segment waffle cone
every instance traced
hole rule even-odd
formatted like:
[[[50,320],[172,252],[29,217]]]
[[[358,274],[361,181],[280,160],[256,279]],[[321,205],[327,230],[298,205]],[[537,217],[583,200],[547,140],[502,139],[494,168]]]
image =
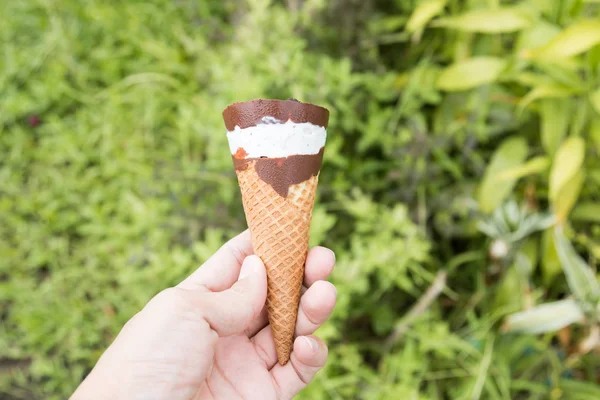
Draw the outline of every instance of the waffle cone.
[[[290,186],[287,197],[282,197],[268,184],[261,180],[251,163],[246,169],[236,171],[241,192],[246,219],[251,233],[253,249],[256,255],[260,257],[266,267],[268,288],[267,295],[267,309],[274,339],[279,363],[284,366],[289,360],[292,346],[308,248],[309,231],[318,179],[316,175],[301,183]]]

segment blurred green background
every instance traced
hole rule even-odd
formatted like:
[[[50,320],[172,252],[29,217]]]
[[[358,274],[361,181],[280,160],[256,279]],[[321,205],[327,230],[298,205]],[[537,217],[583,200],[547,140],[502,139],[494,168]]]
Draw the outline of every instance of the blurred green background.
[[[246,227],[220,112],[231,102],[258,98],[295,98],[327,106],[332,116],[310,240],[336,250],[339,263],[332,279],[338,287],[339,303],[331,321],[319,331],[331,346],[328,366],[300,397],[312,399],[600,399],[600,289],[596,270],[600,253],[600,4],[599,0],[286,0],[162,0],[140,1],[62,0],[3,0],[0,7],[0,399],[64,399],[72,392],[125,322],[158,291],[183,279],[228,238]]]

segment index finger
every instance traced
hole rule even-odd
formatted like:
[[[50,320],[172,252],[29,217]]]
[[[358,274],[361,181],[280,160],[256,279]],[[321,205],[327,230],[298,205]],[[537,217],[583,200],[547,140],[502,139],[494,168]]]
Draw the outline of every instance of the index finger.
[[[203,286],[207,288],[211,291],[222,291],[231,287],[238,279],[242,263],[246,257],[253,254],[253,250],[249,230],[246,230],[227,242],[199,268],[177,286],[181,288],[190,289],[196,289]]]

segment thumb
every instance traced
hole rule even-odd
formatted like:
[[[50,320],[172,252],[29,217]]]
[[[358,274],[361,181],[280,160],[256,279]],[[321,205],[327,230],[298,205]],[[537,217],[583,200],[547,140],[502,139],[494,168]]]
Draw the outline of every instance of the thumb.
[[[200,311],[210,326],[214,330],[221,336],[226,336],[242,332],[258,316],[265,304],[267,291],[267,283],[265,266],[259,257],[252,255],[246,257],[242,265],[238,281],[229,289],[219,292],[206,293],[205,301]]]

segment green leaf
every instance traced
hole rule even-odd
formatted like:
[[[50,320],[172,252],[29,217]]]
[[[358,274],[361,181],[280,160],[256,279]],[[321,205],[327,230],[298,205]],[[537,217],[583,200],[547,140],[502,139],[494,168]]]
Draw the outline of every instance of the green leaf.
[[[558,224],[563,223],[567,218],[571,210],[577,201],[585,178],[585,173],[583,170],[579,170],[571,180],[566,183],[552,203],[555,216]]]
[[[588,103],[586,99],[579,98],[575,99],[572,99],[572,103],[575,108],[573,117],[571,118],[571,122],[570,127],[569,136],[575,136],[575,137],[583,135],[585,127],[587,127],[590,113],[590,108]]]
[[[595,90],[597,91],[592,92],[589,96],[590,103],[591,103],[596,112],[600,114],[600,89]]]
[[[521,279],[522,279],[517,270],[513,265],[511,268],[507,269],[501,281],[496,288],[493,305],[493,309],[497,310],[506,309],[510,311],[516,311],[522,308],[522,298],[523,291]]]
[[[541,131],[541,143],[547,154],[554,155],[567,132],[567,128],[571,117],[571,103],[569,99],[544,99],[540,105]]]
[[[596,308],[600,299],[600,285],[593,271],[577,253],[563,233],[561,227],[556,227],[554,236],[557,253],[559,257],[563,271],[566,277],[570,289],[582,308],[583,312],[589,317],[592,312],[595,319]]]
[[[581,221],[596,222],[600,222],[600,203],[586,202],[587,203],[582,203],[576,206],[571,215],[571,219]]]
[[[555,278],[559,275],[562,270],[556,249],[553,236],[553,229],[546,229],[542,235],[542,251],[541,266],[544,285],[549,287]]]
[[[580,322],[585,318],[579,306],[575,300],[569,299],[539,305],[525,311],[519,312],[508,316],[502,328],[505,333],[521,333],[536,334],[548,332],[553,332],[577,322]]]
[[[570,26],[565,29],[546,45],[532,51],[529,55],[530,57],[551,60],[572,57],[582,53],[586,51],[600,42],[600,21],[594,20],[584,20]]]
[[[553,1],[555,0],[529,0],[528,3],[530,5],[541,12],[543,14],[548,15],[552,15],[556,6],[556,2]]]
[[[386,33],[395,32],[402,28],[407,22],[407,16],[403,15],[394,15],[381,18],[373,29],[374,29],[374,33],[381,34]]]
[[[579,93],[589,90],[589,84],[584,83],[580,70],[580,65],[571,59],[562,59],[561,62],[549,62],[545,60],[537,60],[533,63],[537,69],[541,71],[550,78],[552,82],[568,87]]]
[[[505,198],[509,195],[517,179],[502,179],[501,176],[504,172],[521,164],[527,156],[528,150],[527,142],[522,138],[518,137],[505,140],[495,152],[485,173],[478,192],[478,199],[481,210],[489,213],[502,203]]]
[[[540,86],[544,86],[553,83],[553,81],[550,77],[545,74],[541,73],[535,73],[526,71],[522,71],[514,76],[514,80],[524,86],[535,87]]]
[[[590,120],[589,131],[590,137],[595,147],[596,154],[600,154],[600,115],[595,115],[596,116],[593,116],[591,122]]]
[[[540,20],[532,26],[520,32],[515,48],[515,53],[522,53],[542,46],[546,44],[556,36],[560,32],[560,28],[555,25],[549,23],[542,20]]]
[[[376,333],[381,335],[388,334],[393,328],[395,324],[398,317],[390,306],[386,304],[376,308],[371,315],[371,322],[373,329]]]
[[[512,168],[508,169],[499,175],[499,178],[503,180],[516,180],[526,176],[540,173],[545,171],[549,168],[550,164],[550,159],[545,156],[539,156],[531,159],[523,164],[517,166]]]
[[[448,91],[459,91],[471,89],[481,85],[488,84],[496,81],[507,65],[507,61],[500,58],[487,56],[479,56],[449,66],[442,71],[437,82],[437,88]]]
[[[582,381],[573,379],[561,378],[558,387],[562,393],[565,399],[574,400],[581,400],[600,399],[600,387],[593,381]],[[593,0],[599,2],[600,0]]]
[[[580,137],[571,137],[564,141],[556,153],[553,163],[550,175],[549,190],[549,198],[551,201],[555,200],[560,191],[576,174],[582,167],[585,155],[585,141]]]
[[[554,64],[540,61],[535,63],[535,68],[540,70],[543,74],[548,79],[547,83],[570,89],[573,94],[585,93],[589,90],[588,85],[582,79],[581,74],[578,68],[573,70],[563,65]],[[558,92],[556,96],[548,96],[548,98],[558,98],[563,97]],[[542,84],[539,86],[543,86],[546,84]]]
[[[528,27],[532,24],[533,20],[529,15],[522,10],[514,7],[507,7],[503,8],[483,9],[470,11],[456,16],[450,17],[442,18],[435,22],[434,26],[454,29],[469,32],[491,33],[489,34],[512,32],[518,31]]]
[[[549,199],[553,206],[555,214],[559,223],[564,222],[575,203],[579,195],[584,180],[585,174],[582,168],[585,155],[585,141],[580,137],[571,137],[564,142],[558,150],[555,156],[550,176],[549,189]]]
[[[539,252],[540,248],[539,241],[537,236],[529,236],[525,241],[521,249],[521,253],[527,258],[533,270],[538,263],[540,255]]]
[[[545,84],[534,87],[526,96],[525,95],[522,99],[519,104],[521,110],[528,106],[532,102],[539,99],[558,98],[566,98],[571,96],[576,92],[572,88],[557,84]]]
[[[419,4],[415,9],[411,15],[409,20],[406,26],[406,31],[413,33],[420,31],[424,28],[429,21],[440,13],[444,8],[448,0],[428,0]]]

